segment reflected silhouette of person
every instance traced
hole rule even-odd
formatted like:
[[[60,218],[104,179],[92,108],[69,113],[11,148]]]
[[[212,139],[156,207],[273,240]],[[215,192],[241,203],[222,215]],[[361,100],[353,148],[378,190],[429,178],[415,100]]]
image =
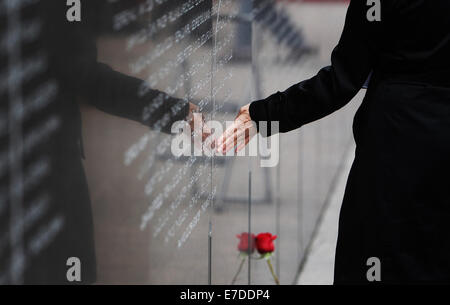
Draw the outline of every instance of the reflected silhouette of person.
[[[450,2],[446,0],[381,0],[380,21],[373,16],[376,1],[370,5],[364,0],[351,0],[342,35],[331,57],[331,65],[320,70],[317,75],[265,99],[251,103],[240,110],[235,122],[217,142],[217,150],[227,151],[235,146],[235,138],[248,142],[262,121],[279,121],[280,132],[287,132],[327,116],[349,103],[360,90],[369,75],[373,71],[365,97],[354,119],[353,130],[357,147],[355,159],[348,180],[340,216],[334,280],[336,284],[351,283],[370,283],[367,274],[371,257],[380,259],[381,283],[450,282],[450,191],[448,180],[450,169],[450,21],[448,17]],[[263,136],[272,134],[270,129]],[[255,131],[245,133],[246,128]]]
[[[102,1],[82,1],[81,22],[68,22],[65,15],[69,8],[64,0],[45,0],[27,6],[22,13],[23,20],[33,21],[37,19],[42,23],[39,40],[23,49],[24,58],[44,53],[46,60],[45,77],[57,83],[57,95],[49,106],[35,115],[23,128],[28,132],[34,123],[57,118],[59,124],[57,130],[26,159],[27,164],[44,156],[49,164],[50,174],[40,180],[38,186],[26,197],[35,195],[42,190],[46,191],[52,203],[51,209],[41,221],[26,233],[24,244],[29,244],[35,234],[45,222],[62,215],[64,221],[60,232],[44,247],[25,262],[23,282],[35,284],[52,284],[69,283],[66,274],[70,266],[66,265],[67,260],[73,256],[81,261],[81,283],[94,283],[96,276],[96,267],[90,199],[82,162],[81,116],[77,98],[80,97],[104,112],[139,122],[151,128],[169,133],[173,122],[186,120],[196,109],[195,105],[143,86],[142,80],[115,71],[107,65],[97,61],[96,34],[97,21],[103,17]],[[148,108],[154,109],[149,116],[145,114]],[[40,82],[39,77],[31,82]]]

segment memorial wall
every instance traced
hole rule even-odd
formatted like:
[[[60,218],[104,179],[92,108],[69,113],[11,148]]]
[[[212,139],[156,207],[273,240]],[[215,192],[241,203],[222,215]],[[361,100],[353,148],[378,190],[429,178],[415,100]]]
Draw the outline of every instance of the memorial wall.
[[[351,140],[350,109],[288,134],[277,135],[267,141],[259,137],[258,156],[229,156],[195,153],[195,143],[187,146],[182,154],[174,155],[173,146],[180,129],[171,125],[176,121],[187,119],[187,103],[196,104],[207,122],[232,122],[240,107],[252,101],[263,98],[311,75],[321,63],[318,49],[302,28],[306,21],[296,19],[303,4],[271,0],[115,0],[82,1],[80,21],[71,21],[66,1],[0,0],[0,284],[70,282],[68,269],[80,262],[82,283],[120,284],[274,284],[276,276],[282,284],[294,283],[317,224]],[[246,233],[256,234],[266,231],[276,236],[271,265],[249,246]],[[273,162],[271,167],[261,166],[263,160]]]

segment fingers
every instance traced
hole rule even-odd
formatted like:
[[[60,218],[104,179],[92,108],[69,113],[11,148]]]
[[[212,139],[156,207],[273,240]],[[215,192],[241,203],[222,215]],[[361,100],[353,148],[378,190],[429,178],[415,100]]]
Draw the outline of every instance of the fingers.
[[[246,128],[245,137],[244,143],[239,146],[236,148],[236,152],[238,152],[247,146],[247,145],[253,137],[257,134],[257,130],[255,125],[254,125],[252,121],[248,122],[248,127]]]
[[[246,135],[244,141],[244,142],[237,146],[237,148],[235,150],[236,153],[240,151],[245,148],[250,141],[251,137],[250,135]]]
[[[236,121],[227,129],[226,129],[222,136],[221,135],[217,141],[217,150],[223,149],[225,143],[228,139],[234,135],[236,129],[237,129],[238,124]]]
[[[229,152],[232,148],[235,148],[239,144],[244,141],[243,140],[245,137],[244,133],[245,131],[243,127],[244,126],[238,125],[237,127],[232,130],[231,131],[230,135],[225,139],[225,141],[222,146],[222,152],[225,153]]]
[[[241,124],[242,125],[241,121],[236,120],[224,133],[219,139],[217,143],[217,151],[220,152],[225,153],[227,152],[236,145],[238,136],[239,135],[239,131],[242,130]]]
[[[225,154],[235,147],[235,151],[238,152],[247,145],[250,140],[256,133],[253,126],[252,122],[247,122],[245,123],[241,121],[237,121],[227,129],[223,135],[219,139],[217,145],[217,151]]]
[[[245,123],[244,129],[238,132],[237,139],[237,141],[235,145],[236,147],[235,151],[236,153],[240,151],[245,148],[250,141],[256,133],[251,122],[250,122],[246,124]]]

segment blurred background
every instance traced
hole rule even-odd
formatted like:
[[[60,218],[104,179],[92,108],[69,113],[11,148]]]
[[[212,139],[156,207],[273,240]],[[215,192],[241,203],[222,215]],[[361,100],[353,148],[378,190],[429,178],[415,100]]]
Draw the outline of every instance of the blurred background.
[[[97,262],[97,284],[231,284],[235,278],[235,284],[273,284],[274,280],[265,262],[257,259],[246,260],[244,264],[237,248],[239,234],[269,232],[277,236],[273,261],[274,270],[282,284],[331,284],[339,208],[353,150],[352,117],[362,98],[359,94],[353,102],[337,113],[293,132],[280,135],[280,156],[278,166],[271,168],[262,168],[258,157],[174,157],[170,150],[172,135],[165,135],[134,122],[106,114],[88,105],[80,98],[85,156],[84,165],[92,202]],[[343,27],[348,1],[294,0],[191,0],[169,1],[134,0],[102,0],[102,15],[98,17],[98,60],[121,72],[147,81],[151,87],[199,105],[208,120],[231,121],[241,106],[269,95],[315,75],[320,68],[330,64],[330,55],[339,38]]]

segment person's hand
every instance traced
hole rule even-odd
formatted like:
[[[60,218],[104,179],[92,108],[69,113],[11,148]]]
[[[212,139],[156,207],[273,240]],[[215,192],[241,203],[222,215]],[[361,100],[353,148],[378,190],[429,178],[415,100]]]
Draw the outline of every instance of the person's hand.
[[[216,142],[216,151],[225,154],[233,148],[235,148],[235,152],[238,152],[246,146],[250,141],[257,133],[257,129],[254,122],[251,119],[249,111],[250,104],[242,107],[239,112],[234,122],[223,134]]]
[[[199,107],[193,103],[189,103],[189,113],[187,118],[187,122],[189,125],[191,129],[192,135],[194,137],[201,136],[202,142],[211,134],[211,132],[207,125],[206,126],[205,121],[204,114],[199,112]]]

